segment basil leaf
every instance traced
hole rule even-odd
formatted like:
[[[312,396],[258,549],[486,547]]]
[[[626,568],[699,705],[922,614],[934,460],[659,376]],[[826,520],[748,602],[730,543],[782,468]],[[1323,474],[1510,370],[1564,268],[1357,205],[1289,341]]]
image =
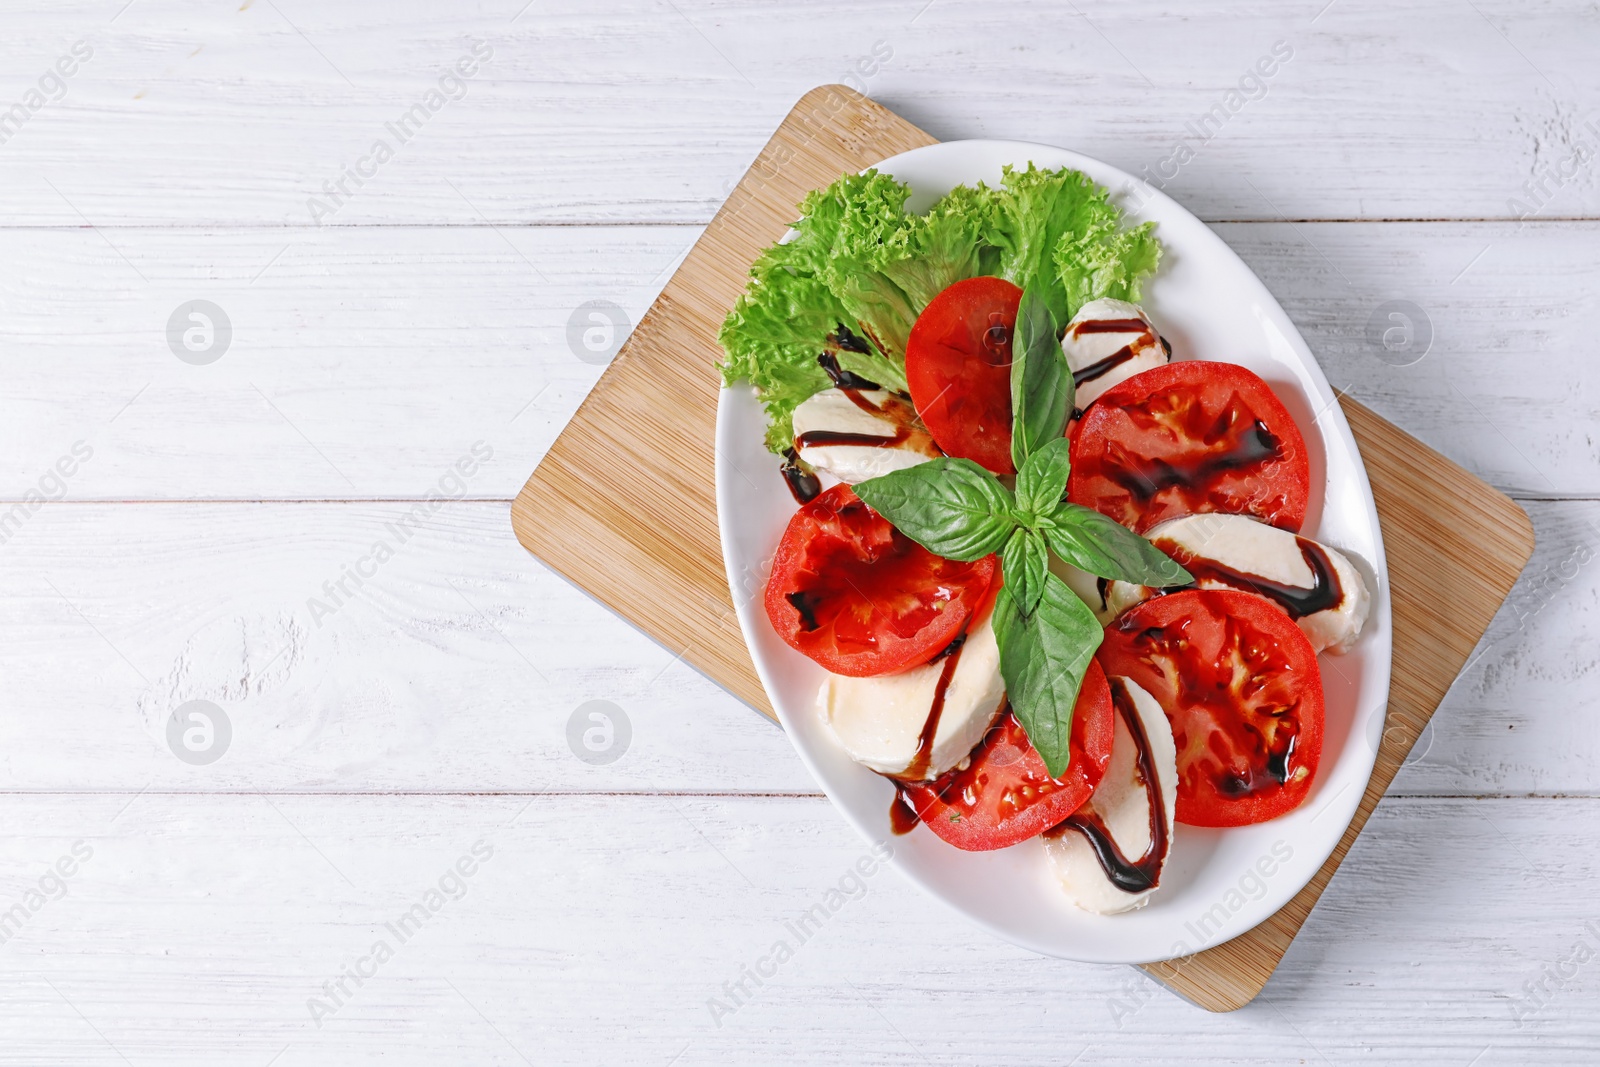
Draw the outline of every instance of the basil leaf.
[[[1001,559],[1004,582],[1012,591],[1012,597],[1023,616],[1032,616],[1043,593],[1048,567],[1048,552],[1044,539],[1035,531],[1019,528],[1012,533],[1003,550]]]
[[[1067,480],[1071,467],[1070,455],[1071,443],[1066,437],[1056,437],[1031,454],[1019,469],[1015,493],[1019,506],[1033,517],[1051,517],[1064,499]]]
[[[1016,525],[1012,515],[1014,499],[1010,491],[983,467],[968,459],[940,458],[854,485],[856,494],[902,533],[935,554],[957,561],[970,562],[999,551]]]
[[[1012,596],[1009,583],[1001,588],[994,607],[993,623],[999,646],[1001,671],[1012,707],[1052,777],[1059,778],[1070,762],[1069,742],[1074,708],[1086,669],[1104,634],[1090,609],[1058,577],[1047,575],[1036,611],[1026,617]]]
[[[1064,561],[1097,576],[1157,587],[1189,584],[1193,579],[1189,572],[1144,538],[1098,512],[1075,504],[1062,503],[1051,516],[1051,523],[1042,531],[1052,551]]]
[[[1012,445],[1013,464],[1020,472],[1028,457],[1049,441],[1062,436],[1074,397],[1074,382],[1056,334],[1056,327],[1045,297],[1032,287],[1023,293],[1013,334],[1011,375],[1010,379],[1013,414]]]

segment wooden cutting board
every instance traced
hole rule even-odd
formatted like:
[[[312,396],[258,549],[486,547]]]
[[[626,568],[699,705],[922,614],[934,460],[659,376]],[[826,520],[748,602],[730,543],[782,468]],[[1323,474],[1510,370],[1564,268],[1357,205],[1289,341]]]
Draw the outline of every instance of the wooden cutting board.
[[[714,427],[719,385],[717,328],[741,290],[754,256],[784,233],[805,193],[895,154],[936,142],[928,134],[847,87],[833,85],[811,90],[791,111],[526,484],[512,508],[515,533],[527,549],[764,714],[773,715],[734,616],[721,556],[714,491]],[[1393,606],[1394,658],[1387,723],[1370,785],[1342,840],[1310,884],[1268,921],[1231,941],[1191,956],[1143,968],[1167,987],[1210,1011],[1236,1010],[1259,994],[1533,551],[1533,531],[1517,504],[1356,402],[1342,403],[1367,467],[1382,525]]]

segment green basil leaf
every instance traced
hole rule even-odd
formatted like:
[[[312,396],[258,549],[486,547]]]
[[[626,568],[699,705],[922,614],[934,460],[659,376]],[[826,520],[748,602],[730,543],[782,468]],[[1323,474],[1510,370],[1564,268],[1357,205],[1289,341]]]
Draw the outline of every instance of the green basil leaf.
[[[1068,766],[1072,716],[1083,677],[1104,633],[1090,609],[1058,578],[1048,574],[1037,609],[1026,616],[1011,595],[1009,583],[1000,590],[995,603],[993,623],[999,645],[1000,667],[1011,705],[1052,777],[1059,778]]]
[[[1032,453],[1019,469],[1015,493],[1019,506],[1030,515],[1037,517],[1051,517],[1063,500],[1071,464],[1070,457],[1071,443],[1066,437],[1056,437]]]
[[[1074,397],[1074,382],[1056,334],[1056,326],[1045,297],[1030,287],[1023,293],[1013,334],[1011,376],[1010,380],[1013,411],[1012,455],[1015,468],[1021,471],[1028,457],[1049,441],[1062,436]]]
[[[1007,541],[1002,553],[1001,562],[1005,585],[1011,589],[1013,601],[1025,617],[1033,614],[1043,593],[1048,567],[1048,551],[1043,537],[1032,531],[1019,528],[1014,531]]]
[[[1001,550],[1015,526],[1013,495],[993,474],[969,459],[941,458],[862,482],[853,487],[857,495],[904,534],[933,553],[954,560],[971,562]]]
[[[1051,523],[1042,531],[1052,551],[1063,560],[1094,575],[1155,587],[1183,585],[1194,581],[1189,572],[1144,538],[1094,510],[1074,504],[1062,503],[1051,516]]]

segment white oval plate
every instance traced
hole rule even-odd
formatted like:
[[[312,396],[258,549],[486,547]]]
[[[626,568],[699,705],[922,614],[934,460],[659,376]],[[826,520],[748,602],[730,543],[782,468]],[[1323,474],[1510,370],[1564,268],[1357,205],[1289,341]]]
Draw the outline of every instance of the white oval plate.
[[[894,791],[887,780],[847,758],[812,705],[823,671],[777,638],[764,613],[761,596],[772,553],[796,506],[778,472],[779,460],[763,449],[764,414],[747,385],[722,390],[717,427],[717,496],[722,547],[738,618],[760,677],[787,734],[825,792],[867,840],[889,842],[899,866],[912,880],[980,926],[1011,942],[1044,954],[1088,962],[1144,963],[1187,955],[1238,936],[1268,918],[1305,886],[1336,846],[1364,794],[1383,729],[1391,662],[1389,593],[1381,535],[1369,484],[1349,427],[1323,374],[1296,329],[1264,285],[1221,239],[1178,204],[1114,167],[1072,152],[1029,143],[975,140],[934,145],[890,158],[876,167],[911,185],[910,210],[923,210],[957,184],[999,183],[1002,165],[1076,168],[1109,190],[1132,222],[1154,220],[1165,252],[1160,271],[1146,289],[1144,305],[1179,359],[1201,358],[1242,364],[1268,381],[1296,419],[1309,448],[1313,491],[1304,532],[1349,554],[1368,579],[1374,604],[1365,631],[1351,654],[1320,657],[1327,701],[1322,764],[1304,805],[1266,824],[1219,830],[1179,825],[1160,888],[1146,907],[1120,916],[1099,916],[1075,909],[1058,890],[1039,839],[991,853],[959,852],[920,826],[907,836],[892,836],[888,815]]]

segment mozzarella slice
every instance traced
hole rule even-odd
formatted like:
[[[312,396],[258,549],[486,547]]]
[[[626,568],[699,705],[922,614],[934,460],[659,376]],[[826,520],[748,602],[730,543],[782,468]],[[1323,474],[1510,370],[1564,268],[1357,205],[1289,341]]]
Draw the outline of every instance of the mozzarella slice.
[[[1083,411],[1108,389],[1136,374],[1168,362],[1170,351],[1140,306],[1125,301],[1103,298],[1087,302],[1068,323],[1062,341],[1062,349],[1077,382],[1074,406]],[[1142,326],[1098,332],[1095,323],[1138,322]]]
[[[1110,610],[1108,599],[1110,591],[1109,582],[1063,561],[1052,553],[1047,560],[1050,572],[1061,579],[1092,611],[1102,626],[1108,625],[1114,618],[1116,613]]]
[[[792,414],[798,456],[816,470],[825,472],[850,485],[925,462],[942,454],[920,422],[910,401],[888,390],[832,388],[816,394],[800,404]]]
[[[999,667],[999,650],[989,617],[972,629],[956,654],[957,660],[946,686],[926,766],[913,768],[949,656],[896,674],[871,677],[852,677],[830,674],[821,686],[817,699],[818,711],[851,757],[872,769],[888,775],[904,775],[915,769],[922,780],[934,778],[962,762],[983,738],[1004,704],[1004,686]]]
[[[1181,517],[1161,524],[1149,531],[1148,538],[1192,570],[1200,588],[1234,588],[1266,594],[1291,614],[1317,651],[1347,652],[1362,631],[1370,606],[1370,595],[1360,574],[1344,554],[1247,516],[1207,514]],[[1153,594],[1153,589],[1124,582],[1112,582],[1108,592],[1108,607],[1115,615]],[[1302,615],[1300,609],[1316,605],[1318,598],[1306,596],[1320,587],[1313,563],[1331,570],[1324,588],[1338,595],[1331,604]]]
[[[1143,906],[1159,886],[1160,874],[1171,848],[1177,784],[1175,744],[1169,723],[1157,700],[1129,678],[1115,676],[1110,679],[1114,698],[1119,698],[1112,752],[1104,776],[1091,797],[1068,821],[1045,834],[1045,850],[1068,898],[1079,908],[1102,914],[1115,914]],[[1073,825],[1084,821],[1102,828],[1121,858],[1140,867],[1152,847],[1152,823],[1159,829],[1162,842],[1159,858],[1152,858],[1156,885],[1134,892],[1116,885],[1085,833]],[[1151,791],[1140,768],[1140,747],[1125,717],[1123,701],[1130,707],[1147,743],[1157,788]],[[1151,815],[1152,791],[1159,806],[1154,821]]]

